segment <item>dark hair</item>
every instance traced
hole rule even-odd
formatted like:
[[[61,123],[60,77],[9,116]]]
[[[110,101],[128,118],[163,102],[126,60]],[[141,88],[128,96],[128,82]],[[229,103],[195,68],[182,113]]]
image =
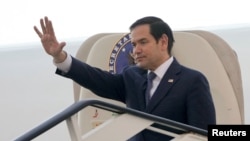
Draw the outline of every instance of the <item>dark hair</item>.
[[[163,34],[166,34],[168,38],[168,53],[171,54],[171,51],[173,46],[174,40],[173,33],[171,29],[167,23],[166,23],[161,19],[157,17],[151,16],[146,16],[148,17],[144,17],[140,19],[139,19],[132,24],[129,29],[131,31],[136,27],[140,25],[149,24],[150,28],[150,33],[155,39],[158,42],[160,38],[161,38]]]

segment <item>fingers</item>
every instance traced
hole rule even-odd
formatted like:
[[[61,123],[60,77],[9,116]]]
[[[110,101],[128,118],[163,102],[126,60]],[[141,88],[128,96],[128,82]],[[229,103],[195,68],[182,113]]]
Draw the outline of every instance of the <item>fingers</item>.
[[[45,16],[44,18],[45,24],[45,33],[48,33],[49,35],[50,31],[50,27],[48,26],[50,26],[48,17]]]
[[[40,23],[42,30],[43,34],[46,34],[46,28],[44,22],[44,20],[42,19],[40,19]]]
[[[51,34],[49,35],[55,36],[55,35],[52,23],[48,18],[49,17],[45,16],[44,19],[40,19],[40,23],[42,31],[41,33],[35,25],[34,28],[34,29],[40,38],[42,38],[42,36],[46,34]]]
[[[44,33],[51,34],[49,35],[55,36],[53,27],[52,23],[53,22],[49,20],[48,17],[45,16],[44,21],[43,23],[42,21],[44,29]],[[44,24],[45,21],[45,26]]]
[[[47,16],[45,16],[44,19],[40,19],[40,23],[43,33],[44,34],[49,33],[50,35],[51,31],[52,25],[50,20],[49,20]]]
[[[41,39],[43,34],[38,30],[38,29],[35,25],[34,28],[34,29],[37,34]]]
[[[54,29],[53,28],[52,21],[48,21],[48,33],[49,31],[50,35],[55,36]]]

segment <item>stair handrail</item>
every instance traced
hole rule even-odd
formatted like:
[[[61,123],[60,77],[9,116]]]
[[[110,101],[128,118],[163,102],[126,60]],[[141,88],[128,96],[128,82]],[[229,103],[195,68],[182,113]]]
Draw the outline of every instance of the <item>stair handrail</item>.
[[[113,112],[119,114],[127,113],[135,116],[149,120],[154,121],[154,123],[160,125],[177,130],[181,131],[184,133],[190,133],[190,132],[198,134],[203,136],[207,136],[208,132],[206,130],[192,126],[178,122],[168,119],[146,113],[133,109],[125,107],[120,106],[106,102],[100,100],[94,99],[86,99],[75,102],[71,105],[62,111],[55,115],[50,118],[32,129],[28,131],[22,135],[13,140],[16,141],[28,141],[33,139],[47,131],[60,123],[65,120],[66,120],[77,113],[81,110],[89,106],[90,106]]]

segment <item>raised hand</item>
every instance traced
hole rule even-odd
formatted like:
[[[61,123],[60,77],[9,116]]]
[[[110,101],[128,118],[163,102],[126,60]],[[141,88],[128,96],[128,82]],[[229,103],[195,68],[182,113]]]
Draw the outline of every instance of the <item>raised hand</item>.
[[[40,23],[42,31],[41,33],[38,28],[35,25],[34,28],[35,32],[37,33],[41,40],[42,45],[46,52],[47,53],[52,56],[53,56],[55,62],[59,63],[65,60],[66,56],[66,54],[63,50],[63,47],[67,44],[64,42],[59,43],[56,38],[53,27],[52,23],[48,18],[48,17],[43,18],[45,19],[40,19]]]

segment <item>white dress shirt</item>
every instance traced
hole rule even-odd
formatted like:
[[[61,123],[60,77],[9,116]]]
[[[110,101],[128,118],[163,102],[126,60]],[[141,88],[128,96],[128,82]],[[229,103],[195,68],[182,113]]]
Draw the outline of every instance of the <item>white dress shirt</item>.
[[[150,95],[152,98],[152,96],[156,90],[165,73],[166,72],[173,61],[173,56],[171,56],[171,57],[158,67],[154,72],[157,76],[156,77],[153,81],[153,85],[150,91]],[[150,72],[149,70],[148,74]]]
[[[67,52],[67,57],[66,58],[63,62],[59,63],[55,63],[55,61],[53,61],[54,65],[60,70],[65,73],[67,73],[69,70],[71,66],[72,61],[71,54],[70,56]]]

